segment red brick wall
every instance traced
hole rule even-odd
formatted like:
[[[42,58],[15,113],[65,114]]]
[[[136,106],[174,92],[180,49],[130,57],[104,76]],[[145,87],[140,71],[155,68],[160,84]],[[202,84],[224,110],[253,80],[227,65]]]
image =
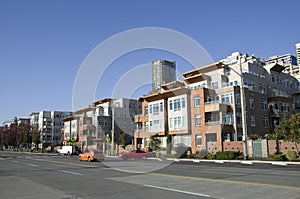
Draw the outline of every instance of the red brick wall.
[[[287,151],[291,150],[296,151],[296,149],[295,144],[291,142],[288,142],[281,140],[278,141],[279,152],[286,155]],[[268,140],[268,151],[269,155],[272,155],[276,153],[277,151],[276,140]],[[300,151],[300,143],[297,144],[298,148],[298,154]]]
[[[230,151],[243,152],[243,142],[241,141],[233,141],[231,142],[223,142],[223,151]]]

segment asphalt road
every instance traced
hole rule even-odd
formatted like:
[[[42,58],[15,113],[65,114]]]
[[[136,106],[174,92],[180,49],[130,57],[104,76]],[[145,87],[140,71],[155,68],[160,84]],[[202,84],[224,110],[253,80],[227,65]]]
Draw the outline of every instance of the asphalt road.
[[[134,199],[134,198],[153,199],[167,198],[178,199],[185,198],[189,199],[196,198],[213,198],[236,199],[241,198],[245,199],[262,198],[290,198],[295,199],[300,198],[300,165],[295,165],[282,166],[276,165],[263,164],[253,165],[245,165],[234,163],[226,163],[222,164],[214,163],[191,163],[185,162],[173,163],[168,161],[146,160],[132,160],[124,161],[113,158],[108,158],[103,162],[81,162],[75,157],[45,155],[41,154],[11,153],[0,152],[0,198],[17,198],[44,199],[53,198],[57,199],[74,198]]]

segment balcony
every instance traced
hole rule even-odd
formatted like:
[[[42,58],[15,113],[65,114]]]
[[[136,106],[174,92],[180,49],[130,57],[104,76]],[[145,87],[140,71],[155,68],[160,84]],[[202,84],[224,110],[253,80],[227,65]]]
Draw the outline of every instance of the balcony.
[[[211,101],[209,102],[205,102],[205,112],[227,112],[230,106],[231,105],[226,104],[222,104],[218,102],[220,101]]]
[[[135,123],[142,122],[147,122],[148,121],[148,117],[146,116],[144,116],[141,114],[137,115],[135,115],[134,120]]]
[[[96,129],[95,125],[90,124],[86,124],[81,127],[83,131],[84,130],[96,130]]]
[[[43,118],[43,121],[46,122],[51,122],[53,120],[50,118]]]
[[[295,108],[300,108],[300,102],[298,101],[296,102],[295,103]]]
[[[280,111],[277,109],[270,109],[269,114],[270,112],[270,117],[280,117]]]
[[[207,126],[219,125],[222,124],[222,121],[209,121],[204,124]]]
[[[52,126],[50,125],[45,125],[44,124],[43,129],[52,129]]]

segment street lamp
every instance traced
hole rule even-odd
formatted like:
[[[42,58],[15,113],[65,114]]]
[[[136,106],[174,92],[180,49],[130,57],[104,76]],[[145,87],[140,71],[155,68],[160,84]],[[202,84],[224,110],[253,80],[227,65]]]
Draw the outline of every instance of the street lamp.
[[[114,103],[114,99],[112,99],[112,128],[111,132],[112,136],[111,143],[111,155],[114,155],[114,140],[115,126],[114,128],[115,124],[115,114]]]
[[[244,143],[243,149],[244,151],[244,159],[247,160],[248,158],[247,133],[247,127],[246,110],[245,92],[244,89],[244,80],[242,70],[241,59],[239,56],[239,65],[240,73],[235,70],[227,65],[224,65],[223,68],[231,70],[235,72],[240,78],[240,87],[241,103],[242,121],[242,125],[243,137],[242,139]]]

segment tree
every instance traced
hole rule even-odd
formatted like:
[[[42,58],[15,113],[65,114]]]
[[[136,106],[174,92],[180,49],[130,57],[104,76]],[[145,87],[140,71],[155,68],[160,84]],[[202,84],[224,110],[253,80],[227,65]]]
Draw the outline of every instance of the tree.
[[[32,141],[36,146],[38,150],[38,145],[40,142],[40,132],[38,126],[38,124],[35,124],[33,128],[31,133],[32,137]]]
[[[172,137],[168,132],[167,134],[167,154],[171,154],[172,142]]]
[[[299,150],[298,149],[297,142],[300,142],[300,114],[298,113],[299,114],[294,114],[289,118],[287,118],[285,117],[282,122],[280,122],[279,126],[280,127],[275,130],[277,137],[277,138],[281,139],[282,138],[286,141],[293,142],[298,153]]]
[[[153,150],[157,150],[161,148],[160,147],[161,142],[159,138],[158,134],[157,134],[150,136],[150,143],[149,143],[151,147]]]
[[[123,133],[125,134],[119,134],[119,143],[124,150],[125,150],[125,149],[128,144],[128,138],[127,134]]]

